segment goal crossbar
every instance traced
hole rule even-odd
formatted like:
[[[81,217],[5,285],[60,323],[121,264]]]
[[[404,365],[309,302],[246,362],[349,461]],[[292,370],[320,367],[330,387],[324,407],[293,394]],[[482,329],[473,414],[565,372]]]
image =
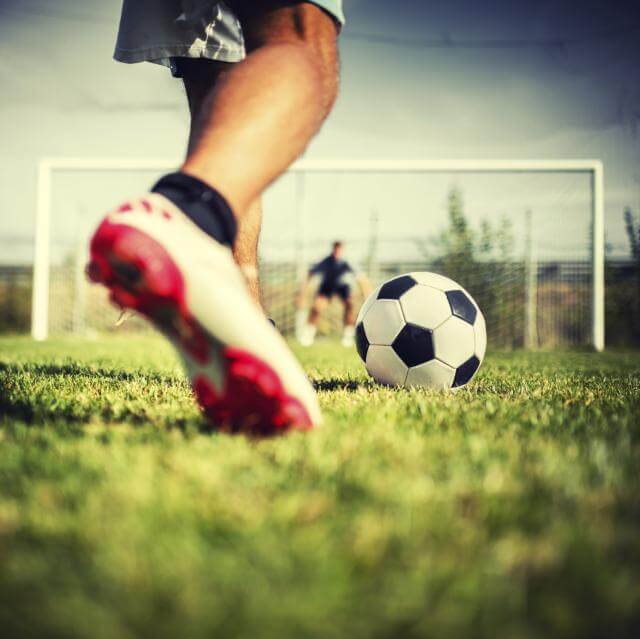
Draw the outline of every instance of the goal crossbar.
[[[604,306],[605,288],[604,171],[602,161],[595,159],[560,159],[548,160],[496,159],[394,160],[302,159],[291,166],[288,172],[321,173],[348,172],[353,173],[549,173],[559,172],[585,174],[590,176],[592,201],[592,231],[593,237],[592,260],[592,315],[591,342],[595,350],[602,351],[605,345],[605,310]],[[170,171],[180,164],[174,160],[146,158],[90,158],[54,157],[40,159],[38,166],[31,330],[33,340],[45,340],[48,336],[49,311],[50,239],[50,225],[52,194],[52,174],[57,171]]]

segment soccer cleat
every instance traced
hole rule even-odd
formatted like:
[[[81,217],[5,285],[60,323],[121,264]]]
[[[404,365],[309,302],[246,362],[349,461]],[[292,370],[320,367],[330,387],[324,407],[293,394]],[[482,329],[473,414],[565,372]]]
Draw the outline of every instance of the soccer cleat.
[[[220,430],[258,435],[271,435],[294,429],[309,429],[320,423],[320,412],[314,390],[282,338],[249,295],[241,272],[233,260],[230,250],[203,232],[168,199],[156,192],[128,202],[104,218],[91,240],[88,273],[91,280],[104,284],[110,291],[111,300],[121,308],[134,310],[143,315],[171,340],[181,354],[195,394],[208,420]]]

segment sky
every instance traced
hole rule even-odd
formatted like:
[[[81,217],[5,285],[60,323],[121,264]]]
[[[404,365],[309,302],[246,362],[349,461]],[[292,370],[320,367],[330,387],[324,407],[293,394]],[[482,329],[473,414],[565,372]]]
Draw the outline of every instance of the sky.
[[[452,0],[448,2],[384,2],[376,0],[345,0],[347,24],[340,38],[342,68],[341,93],[333,112],[305,155],[310,158],[392,159],[495,158],[601,158],[605,166],[607,239],[615,255],[626,254],[622,211],[628,205],[640,214],[640,11],[633,2]],[[148,64],[122,65],[111,60],[121,3],[111,0],[0,0],[0,204],[0,262],[28,261],[32,255],[37,159],[46,156],[182,158],[189,122],[182,87],[165,69]],[[287,176],[268,193],[261,252],[268,259],[289,258],[301,242],[307,259],[313,259],[333,237],[342,237],[361,258],[374,231],[388,259],[417,254],[420,239],[435,235],[444,223],[447,190],[455,183],[462,188],[471,224],[506,216],[512,219],[519,249],[522,245],[524,210],[533,210],[535,239],[542,255],[587,255],[589,196],[588,181],[567,176],[358,176],[307,177],[303,191],[294,177]],[[104,208],[146,186],[157,176],[151,171],[132,175],[61,175],[54,183],[53,241],[59,243],[61,254],[86,234]]]

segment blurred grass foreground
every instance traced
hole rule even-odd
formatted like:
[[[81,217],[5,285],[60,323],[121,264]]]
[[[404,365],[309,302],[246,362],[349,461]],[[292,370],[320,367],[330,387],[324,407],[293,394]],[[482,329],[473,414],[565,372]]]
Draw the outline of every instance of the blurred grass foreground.
[[[207,433],[171,350],[155,339],[60,340],[37,344],[21,338],[0,339],[0,626],[5,637],[324,637],[632,637],[640,630],[640,356],[636,353],[490,354],[474,385],[455,394],[381,388],[369,381],[354,354],[326,342],[300,354],[320,392],[327,423],[315,433],[259,442]]]

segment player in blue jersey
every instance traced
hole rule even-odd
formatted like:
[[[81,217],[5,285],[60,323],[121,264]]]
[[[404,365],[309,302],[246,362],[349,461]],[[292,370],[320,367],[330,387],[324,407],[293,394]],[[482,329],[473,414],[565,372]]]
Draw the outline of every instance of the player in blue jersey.
[[[368,279],[365,275],[356,271],[348,261],[343,258],[344,249],[342,241],[333,242],[332,252],[309,270],[307,281],[302,285],[297,304],[301,314],[297,329],[297,337],[301,344],[308,346],[312,344],[316,334],[318,319],[335,296],[344,304],[342,345],[347,346],[353,345],[355,330],[355,313],[353,295],[355,284],[359,285],[364,296],[368,294],[370,287]],[[302,310],[309,292],[315,288],[315,296],[308,315]]]

